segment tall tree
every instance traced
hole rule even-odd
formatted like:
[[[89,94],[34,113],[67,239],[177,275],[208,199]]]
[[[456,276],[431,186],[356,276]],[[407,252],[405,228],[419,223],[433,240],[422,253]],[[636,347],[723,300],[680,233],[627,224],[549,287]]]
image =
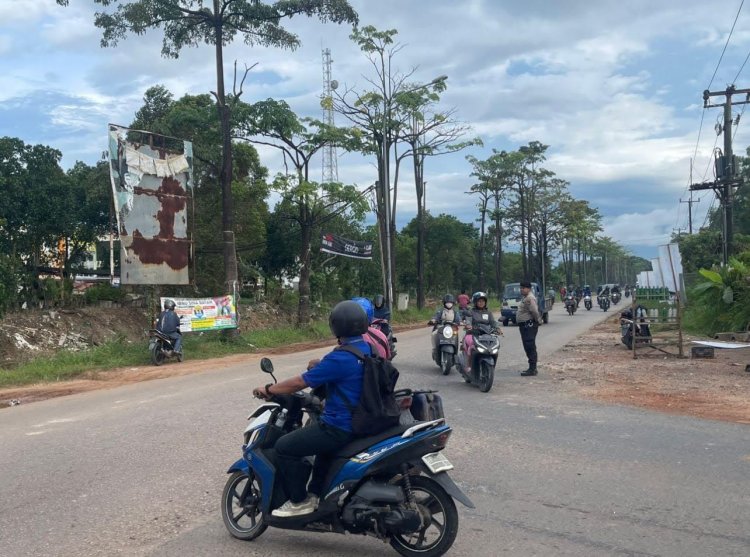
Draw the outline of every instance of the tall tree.
[[[202,43],[214,46],[216,69],[216,89],[214,93],[221,126],[222,162],[219,177],[222,195],[222,230],[224,245],[224,266],[226,286],[231,292],[238,280],[233,218],[232,189],[232,149],[230,115],[232,106],[242,94],[242,84],[229,95],[225,91],[223,47],[239,36],[250,46],[258,45],[294,49],[300,44],[299,37],[282,26],[282,21],[295,15],[316,16],[323,22],[357,23],[357,15],[346,0],[281,0],[271,3],[254,0],[123,0],[93,0],[105,10],[95,14],[95,25],[103,30],[101,45],[105,47],[114,46],[129,34],[141,35],[151,29],[163,29],[162,56],[176,59],[184,47],[196,47]],[[70,0],[56,0],[59,5],[67,5]]]

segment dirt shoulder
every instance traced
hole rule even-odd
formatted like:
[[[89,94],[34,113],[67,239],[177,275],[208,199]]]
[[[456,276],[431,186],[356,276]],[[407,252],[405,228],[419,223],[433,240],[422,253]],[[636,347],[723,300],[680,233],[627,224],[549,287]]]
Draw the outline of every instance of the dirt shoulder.
[[[750,362],[750,348],[734,349],[715,349],[715,359],[678,359],[653,350],[639,350],[636,360],[620,341],[618,318],[613,318],[599,324],[557,352],[544,367],[544,371],[570,389],[583,396],[604,402],[634,406],[668,413],[740,423],[750,424],[750,373],[744,371]],[[690,355],[691,340],[698,338],[686,336],[684,340],[684,354]],[[670,351],[676,352],[676,347],[669,347]]]

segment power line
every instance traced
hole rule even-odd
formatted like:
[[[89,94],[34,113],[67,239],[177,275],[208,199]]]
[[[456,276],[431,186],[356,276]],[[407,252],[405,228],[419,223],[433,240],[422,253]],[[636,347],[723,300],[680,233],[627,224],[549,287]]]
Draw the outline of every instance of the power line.
[[[745,0],[742,0],[739,7],[725,44],[711,79],[707,88],[710,89],[714,79],[717,73],[724,55],[728,46],[730,40],[734,29],[741,11]]]

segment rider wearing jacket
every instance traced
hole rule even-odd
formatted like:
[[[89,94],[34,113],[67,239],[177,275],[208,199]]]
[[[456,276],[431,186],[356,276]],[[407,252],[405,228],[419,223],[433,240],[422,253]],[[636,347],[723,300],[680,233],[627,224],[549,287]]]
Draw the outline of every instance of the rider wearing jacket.
[[[455,298],[450,294],[446,294],[443,298],[443,308],[438,308],[435,315],[431,320],[431,324],[439,324],[445,321],[451,322],[457,325],[460,324],[461,319],[460,310],[455,310]]]
[[[492,313],[487,307],[488,301],[487,294],[480,291],[473,294],[472,299],[472,308],[467,312],[466,319],[469,326],[463,339],[466,349],[466,354],[470,353],[473,346],[473,336],[475,329],[482,325],[487,325],[496,331],[499,327],[499,324]]]
[[[180,319],[174,310],[176,305],[173,300],[169,299],[164,302],[164,311],[161,312],[157,320],[156,329],[173,340],[174,352],[181,353],[182,336],[180,330]]]
[[[382,294],[378,294],[373,298],[374,314],[374,319],[382,319],[390,321],[391,317],[391,311],[389,306],[385,303],[385,299]]]
[[[271,513],[276,517],[290,517],[308,514],[316,511],[323,477],[313,474],[309,495],[306,488],[309,472],[309,466],[303,457],[330,454],[353,440],[351,412],[341,393],[349,400],[359,400],[363,382],[363,365],[356,356],[346,351],[332,350],[319,363],[301,375],[277,383],[255,388],[253,394],[264,399],[274,395],[289,394],[308,387],[313,388],[326,385],[327,394],[325,407],[319,422],[295,430],[281,437],[275,445],[278,477],[289,500]],[[341,345],[350,345],[367,355],[371,354],[370,347],[361,336],[367,331],[368,321],[366,312],[355,301],[347,300],[336,305],[329,316],[329,326]]]

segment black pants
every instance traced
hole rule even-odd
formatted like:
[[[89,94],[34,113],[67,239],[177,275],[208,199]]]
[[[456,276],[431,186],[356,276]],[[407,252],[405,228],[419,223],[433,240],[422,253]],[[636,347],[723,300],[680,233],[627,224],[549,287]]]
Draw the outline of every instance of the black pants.
[[[529,369],[536,369],[537,365],[537,353],[535,341],[538,330],[538,324],[534,322],[531,326],[527,326],[527,322],[519,323],[519,329],[521,336],[523,347],[527,357],[529,366]]]
[[[316,455],[316,472],[310,485],[310,492],[320,496],[321,484],[325,473],[320,462],[321,458],[326,461],[324,455],[329,454],[349,443],[353,438],[353,434],[320,422],[319,424],[303,427],[285,435],[279,439],[275,445],[277,469],[277,476],[289,499],[296,504],[302,501],[307,497],[307,483],[309,472],[309,466],[302,457]]]

